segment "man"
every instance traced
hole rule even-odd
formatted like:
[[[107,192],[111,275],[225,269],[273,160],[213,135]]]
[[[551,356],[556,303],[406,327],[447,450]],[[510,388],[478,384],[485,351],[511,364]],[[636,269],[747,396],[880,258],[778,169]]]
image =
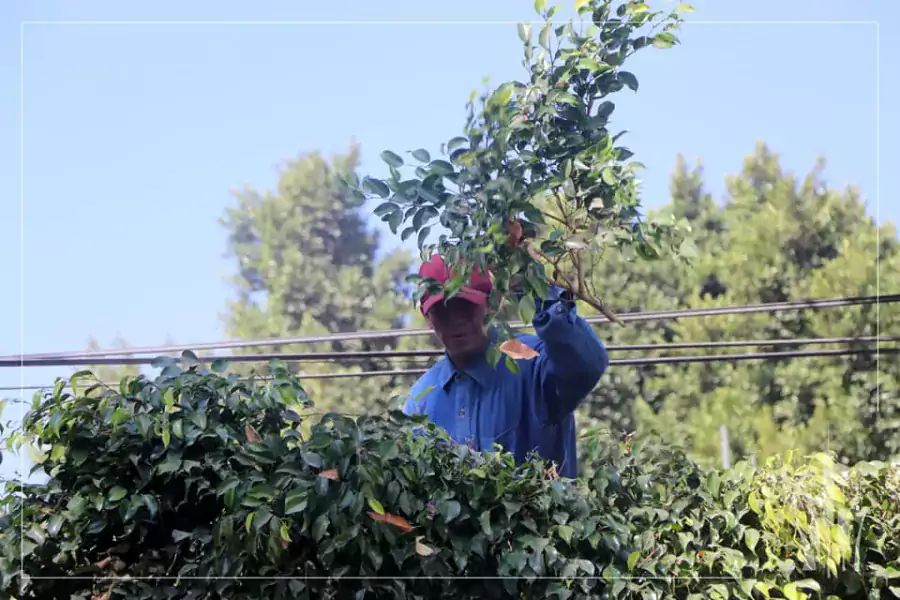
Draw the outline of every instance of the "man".
[[[445,349],[446,355],[414,384],[403,410],[407,414],[426,414],[432,422],[445,429],[456,442],[468,445],[478,451],[492,451],[495,443],[515,456],[517,463],[522,463],[530,452],[535,451],[544,459],[555,462],[560,477],[577,477],[576,437],[574,411],[596,385],[609,365],[606,349],[588,323],[576,315],[575,303],[567,292],[553,289],[546,300],[536,302],[536,312],[533,323],[537,335],[518,335],[518,339],[540,355],[536,358],[518,361],[520,373],[514,374],[501,362],[492,369],[486,359],[486,350],[495,333],[484,328],[492,285],[489,277],[476,270],[469,283],[460,294],[445,302],[442,294],[424,295],[420,307],[432,330]],[[445,283],[450,277],[450,271],[439,254],[421,266],[419,275]]]

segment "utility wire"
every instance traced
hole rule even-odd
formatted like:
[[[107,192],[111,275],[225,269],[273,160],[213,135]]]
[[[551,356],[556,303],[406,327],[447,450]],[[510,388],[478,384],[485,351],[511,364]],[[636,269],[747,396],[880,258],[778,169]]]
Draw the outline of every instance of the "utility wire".
[[[87,351],[79,351],[3,356],[0,361],[18,361],[35,359],[128,356],[143,354],[163,355],[185,351],[250,348],[255,347],[337,342],[359,340],[371,340],[430,335],[430,329],[409,329],[353,332],[248,340],[236,340],[219,342]],[[767,313],[796,310],[817,309],[899,302],[900,294],[815,300],[805,300],[725,307],[640,312],[622,314],[618,317],[624,322],[637,322],[741,314]],[[602,314],[585,318],[588,323],[595,324],[610,323]],[[526,329],[532,326],[517,321],[510,326],[515,329]]]
[[[639,351],[651,351],[683,349],[746,347],[767,347],[830,344],[882,343],[900,341],[900,336],[870,337],[856,337],[810,338],[677,343],[624,345],[607,347],[608,352]],[[209,362],[220,359],[230,363],[265,362],[272,360],[312,362],[320,362],[367,359],[416,358],[431,358],[441,356],[445,353],[440,350],[387,350],[381,351],[298,353],[263,353],[227,356],[202,356],[196,357],[202,362]],[[28,367],[117,365],[151,365],[157,359],[152,357],[99,357],[97,358],[52,358],[0,359],[0,367]]]
[[[738,362],[752,360],[776,360],[784,358],[831,357],[878,353],[885,354],[900,354],[900,347],[869,347],[828,350],[761,352],[737,354],[650,357],[610,360],[610,366],[642,366],[664,364],[678,364],[724,362]],[[340,373],[308,374],[298,373],[294,375],[300,380],[321,379],[335,379],[355,377],[379,377],[413,375],[421,375],[428,370],[423,368],[403,369]],[[0,391],[34,390],[53,388],[54,384],[40,386],[14,386],[0,387]],[[119,383],[106,383],[104,385],[115,386]]]

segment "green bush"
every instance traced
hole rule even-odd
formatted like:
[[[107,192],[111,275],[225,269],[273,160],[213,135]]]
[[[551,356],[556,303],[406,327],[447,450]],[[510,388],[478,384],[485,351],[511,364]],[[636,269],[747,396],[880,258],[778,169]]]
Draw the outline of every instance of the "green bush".
[[[396,413],[377,418],[316,415],[299,382],[280,364],[272,363],[269,377],[240,380],[217,363],[212,373],[195,364],[189,352],[181,368],[170,359],[159,360],[164,373],[156,379],[128,378],[115,391],[100,384],[78,389],[86,374],[73,375],[74,393],[67,393],[61,380],[54,391],[37,396],[21,430],[7,438],[11,448],[33,443],[43,455],[37,467],[49,477],[45,485],[8,484],[0,509],[0,596],[16,598],[241,598],[717,598],[803,598],[814,592],[844,598],[899,597],[900,478],[895,468],[870,463],[839,474],[828,457],[770,465],[756,472],[745,465],[726,473],[702,471],[679,452],[630,439],[616,440],[594,433],[584,443],[584,479],[560,482],[540,459],[517,467],[506,453],[478,454],[454,444],[431,424]]]

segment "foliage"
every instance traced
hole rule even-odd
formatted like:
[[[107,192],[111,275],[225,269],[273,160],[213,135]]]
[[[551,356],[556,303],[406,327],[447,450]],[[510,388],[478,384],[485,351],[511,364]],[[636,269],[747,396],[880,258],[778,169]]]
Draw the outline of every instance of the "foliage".
[[[229,335],[241,339],[305,336],[403,327],[410,303],[404,279],[411,265],[411,256],[399,250],[377,260],[378,238],[366,228],[360,202],[334,184],[334,177],[345,176],[356,168],[360,149],[354,145],[346,154],[328,160],[313,152],[285,165],[279,176],[277,191],[263,193],[248,188],[237,194],[237,205],[229,209],[222,223],[229,234],[229,248],[238,265],[238,274],[233,281],[237,297],[229,303],[225,317]],[[308,380],[309,390],[323,406],[339,406],[344,413],[384,408],[367,401],[391,396],[394,390],[409,387],[413,381],[409,377],[329,380],[325,386],[318,380]],[[266,348],[273,352],[330,352],[388,350],[396,348],[399,339],[385,338],[367,341],[287,345]],[[302,364],[303,373],[354,372],[389,369],[398,365],[385,359],[371,359]],[[256,347],[244,352],[259,352]]]
[[[511,455],[479,454],[451,443],[435,426],[399,415],[351,418],[330,414],[316,421],[307,437],[298,429],[312,407],[298,380],[276,361],[270,367],[268,380],[241,380],[220,361],[206,371],[186,352],[181,364],[160,358],[161,376],[128,378],[119,387],[66,393],[62,379],[54,391],[37,396],[18,441],[37,444],[45,454],[39,466],[50,478],[45,486],[9,484],[0,505],[0,589],[4,597],[27,598],[347,598],[590,598],[735,598],[764,597],[805,598],[812,589],[841,598],[872,598],[898,584],[900,478],[896,468],[866,463],[843,475],[824,456],[808,464],[774,464],[757,472],[744,466],[730,473],[704,472],[681,453],[628,438],[622,444],[594,433],[586,442],[588,474],[584,481],[558,481],[539,459],[516,468]],[[812,543],[820,533],[839,543],[835,550]],[[800,489],[826,493],[797,495]]]
[[[491,300],[497,314],[513,288],[525,293],[519,303],[523,320],[530,321],[533,295],[545,297],[548,284],[561,285],[614,320],[589,282],[591,270],[607,248],[631,247],[647,259],[678,252],[685,233],[672,222],[656,223],[642,220],[636,175],[641,164],[631,160],[633,152],[618,143],[623,134],[609,130],[615,106],[610,98],[622,89],[638,90],[637,76],[622,67],[634,53],[648,46],[672,47],[684,4],[673,12],[657,11],[636,0],[618,4],[609,0],[586,0],[575,3],[579,18],[556,27],[553,18],[558,8],[537,3],[535,8],[545,21],[535,41],[530,23],[519,24],[518,31],[523,43],[527,81],[509,81],[482,95],[476,108],[475,95],[470,98],[465,133],[450,140],[440,149],[445,158],[433,158],[425,148],[409,153],[416,166],[408,179],[401,173],[405,159],[389,149],[381,154],[391,173],[387,180],[350,174],[343,182],[357,199],[378,199],[381,203],[373,210],[404,240],[415,236],[424,257],[438,250],[457,270],[457,276],[444,286],[413,276],[408,280],[417,283],[416,297],[429,288],[443,288],[452,298],[474,268],[483,268],[496,278]],[[549,197],[559,209],[557,216],[538,208]],[[548,234],[540,246],[529,242],[542,230]],[[442,228],[436,245],[428,240]]]
[[[877,225],[865,213],[865,201],[856,189],[830,190],[823,177],[824,162],[803,178],[783,171],[777,155],[762,144],[744,160],[743,171],[727,178],[727,197],[718,205],[706,189],[702,172],[679,161],[671,182],[672,202],[657,211],[656,217],[688,220],[697,252],[690,269],[667,257],[653,262],[634,260],[625,252],[610,250],[595,274],[595,285],[604,287],[623,312],[728,306],[811,299],[870,296],[900,290],[900,244],[892,224]],[[900,363],[886,356],[858,356],[612,368],[584,406],[580,416],[583,423],[657,435],[671,443],[689,448],[692,457],[706,467],[720,463],[718,426],[728,426],[733,457],[760,459],[795,449],[801,456],[822,451],[834,452],[845,465],[867,460],[891,460],[900,457]],[[709,342],[732,340],[889,336],[900,336],[900,307],[896,303],[802,311],[635,323],[624,329],[606,328],[602,334],[609,345]],[[665,354],[706,354],[841,348],[847,345],[787,346],[777,347],[669,350]]]

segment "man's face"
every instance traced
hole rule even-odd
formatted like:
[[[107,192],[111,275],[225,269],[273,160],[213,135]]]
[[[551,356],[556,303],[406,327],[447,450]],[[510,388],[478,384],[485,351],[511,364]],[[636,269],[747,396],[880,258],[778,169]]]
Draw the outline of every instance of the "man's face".
[[[475,304],[461,298],[453,298],[448,301],[437,302],[429,311],[426,317],[431,327],[451,358],[455,360],[468,360],[485,350],[487,340],[484,325],[484,319],[487,313],[486,305]]]

